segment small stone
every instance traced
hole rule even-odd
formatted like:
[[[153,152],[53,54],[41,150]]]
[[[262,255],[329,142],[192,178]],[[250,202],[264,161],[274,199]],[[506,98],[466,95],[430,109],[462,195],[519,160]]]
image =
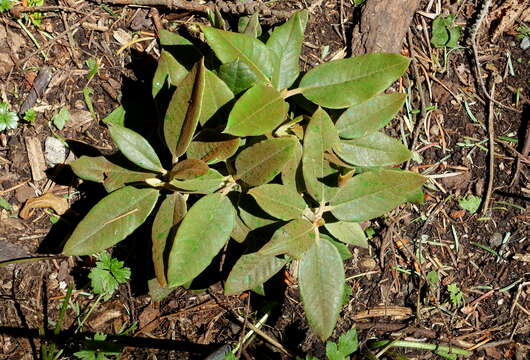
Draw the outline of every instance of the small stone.
[[[376,261],[373,258],[369,257],[363,257],[359,262],[359,268],[360,266],[361,270],[366,271],[373,270],[377,265]]]
[[[434,136],[439,136],[440,134],[440,130],[438,126],[438,125],[435,124],[431,126],[430,130],[430,134]]]
[[[526,49],[530,48],[530,37],[528,36],[527,36],[522,39],[520,46],[522,50],[526,50]]]
[[[47,137],[45,141],[45,158],[49,165],[52,166],[64,163],[67,154],[67,150],[65,146],[61,141],[54,137]]]
[[[494,248],[495,248],[501,245],[503,240],[503,237],[501,233],[497,232],[496,232],[492,234],[488,241],[490,246]]]

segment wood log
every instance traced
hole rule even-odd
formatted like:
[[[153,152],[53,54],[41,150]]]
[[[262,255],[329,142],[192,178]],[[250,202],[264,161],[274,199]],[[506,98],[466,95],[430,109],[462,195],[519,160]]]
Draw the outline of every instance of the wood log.
[[[404,39],[411,22],[414,14],[419,5],[420,0],[366,0],[361,16],[360,22],[354,27],[352,37],[352,55],[355,56],[373,52],[384,52],[399,53]]]

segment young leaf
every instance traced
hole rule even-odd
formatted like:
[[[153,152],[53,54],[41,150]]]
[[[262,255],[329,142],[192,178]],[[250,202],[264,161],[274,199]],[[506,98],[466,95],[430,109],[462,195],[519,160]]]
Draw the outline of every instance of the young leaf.
[[[125,126],[125,109],[121,105],[117,107],[109,114],[103,119],[102,118],[102,122],[106,124],[113,123],[118,125]]]
[[[203,58],[201,59],[181,82],[171,98],[164,120],[164,135],[166,143],[173,156],[173,162],[178,157],[185,153],[187,147],[191,141],[200,118],[205,82],[205,70]]]
[[[289,220],[301,217],[303,211],[307,206],[301,195],[295,190],[287,186],[278,184],[266,184],[252,189],[247,193],[253,196],[261,208],[274,217],[283,220]]]
[[[298,276],[300,292],[305,312],[309,322],[313,330],[322,340],[326,340],[331,334],[336,323],[339,313],[343,296],[345,278],[343,264],[340,255],[335,247],[326,240],[319,240],[305,253],[300,262]]]
[[[335,148],[335,151],[341,159],[353,165],[369,167],[374,166],[388,166],[402,163],[406,161],[410,158],[411,154],[407,147],[399,141],[380,132],[376,132],[367,136],[355,139],[343,141],[340,145]]]
[[[366,236],[362,228],[358,223],[350,222],[339,221],[334,223],[326,223],[325,226],[326,230],[332,235],[340,241],[349,244],[357,246],[364,248],[368,248],[368,244]]]
[[[293,151],[292,155],[283,168],[281,174],[281,179],[283,184],[298,192],[301,192],[303,188],[303,177],[301,180],[301,168],[300,166],[302,158],[303,152],[303,148],[301,144],[297,142]]]
[[[271,74],[272,65],[269,51],[265,45],[260,41],[248,35],[244,34],[234,33],[205,26],[200,26],[203,32],[208,44],[222,63],[227,63],[239,59],[248,66],[253,73],[262,81],[268,82]]]
[[[318,105],[330,108],[345,108],[363,102],[387,88],[405,72],[411,60],[398,54],[374,53],[361,56],[333,61],[319,65],[305,74],[300,83],[300,87],[304,96]]]
[[[337,132],[331,119],[323,109],[319,108],[313,115],[307,127],[304,137],[304,151],[302,161],[303,176],[306,188],[311,197],[318,202],[324,202],[328,201],[336,191],[336,189],[324,183],[325,178],[337,172],[324,158],[324,152],[330,149],[340,143]]]
[[[163,200],[154,219],[152,229],[152,256],[154,267],[156,277],[161,286],[167,286],[165,271],[164,255],[167,245],[168,239],[171,229],[179,223],[185,215],[187,210],[185,198],[180,194],[176,192],[170,194]]]
[[[186,191],[205,194],[211,193],[217,190],[222,187],[225,181],[225,176],[213,169],[209,169],[207,173],[198,177],[194,179],[186,180],[177,180],[175,179],[170,181],[170,184],[176,188]]]
[[[232,295],[240,293],[247,290],[253,289],[261,284],[265,282],[273,276],[286,264],[286,260],[277,258],[274,256],[265,256],[258,253],[252,253],[241,256],[232,269],[225,283],[225,295]]]
[[[60,111],[53,116],[52,121],[54,124],[59,130],[63,130],[64,127],[67,122],[71,120],[71,115],[67,107],[65,106],[63,107],[62,107]]]
[[[82,179],[85,180],[103,183],[106,191],[110,193],[130,183],[141,182],[149,178],[156,177],[156,174],[152,173],[128,170],[109,161],[102,156],[96,157],[83,156],[69,164],[75,174]]]
[[[188,147],[186,154],[189,159],[200,159],[209,164],[213,164],[227,159],[234,155],[239,147],[241,141],[239,137],[235,137],[227,134],[223,134],[211,129],[206,129],[198,133]]]
[[[200,117],[198,122],[203,125],[223,106],[233,99],[234,95],[228,86],[218,77],[211,71],[206,69],[205,74],[205,81],[204,92]]]
[[[230,113],[224,132],[238,136],[255,136],[264,134],[270,132],[283,122],[287,116],[288,107],[289,107],[282,94],[274,88],[261,84],[256,84],[242,95],[235,104]]]
[[[179,226],[174,239],[169,257],[167,276],[169,286],[178,286],[192,280],[204,270],[223,247],[229,238],[235,223],[235,210],[227,197],[219,193],[205,195],[191,207]]]
[[[194,179],[207,173],[209,169],[208,165],[204,161],[196,159],[185,159],[185,160],[178,162],[172,169],[169,174],[169,179],[184,180],[189,180]]]
[[[345,221],[358,222],[371,219],[380,216],[406,201],[406,194],[414,190],[422,185],[426,179],[422,176],[412,172],[392,170],[376,170],[363,173],[354,177],[347,182],[346,185],[340,188],[330,203],[333,206],[332,213],[337,219]]]
[[[329,341],[326,344],[326,355],[329,360],[342,360],[349,359],[349,355],[353,354],[358,348],[358,344],[357,333],[355,327],[344,334],[341,335],[337,344]]]
[[[369,135],[388,124],[396,114],[402,107],[406,98],[406,94],[398,93],[383,94],[372,97],[365,101],[349,108],[340,116],[336,123],[336,127],[340,137],[347,139],[354,139]]]
[[[148,188],[139,189],[131,186],[127,186],[108,195],[95,205],[78,225],[66,243],[63,249],[63,254],[68,255],[90,255],[108,248],[123,240],[145,221],[147,217],[151,212],[155,205],[158,197],[158,191],[154,189]]]
[[[294,137],[286,137],[274,138],[262,141],[249,147],[244,150],[237,156],[235,164],[237,171],[237,176],[242,180],[249,185],[254,186],[260,185],[268,182],[278,175],[292,155],[295,145],[299,141]]]
[[[270,241],[261,248],[258,252],[260,255],[273,256],[285,254],[299,259],[316,241],[315,226],[307,220],[299,219],[295,219],[275,231]]]
[[[124,266],[124,262],[111,257],[108,253],[103,252],[96,263],[96,267],[90,270],[88,277],[91,281],[91,288],[94,293],[100,295],[104,295],[103,299],[108,300],[116,290],[121,283],[127,282],[130,278],[131,272],[129,268]]]
[[[298,12],[293,16],[284,24],[275,28],[267,42],[267,46],[270,51],[272,60],[272,83],[275,88],[280,90],[289,88],[297,78],[299,74],[299,62],[304,36],[304,32],[307,21],[308,13],[307,9]]]
[[[244,62],[243,62],[238,58],[231,62],[226,63],[220,66],[218,72],[218,76],[222,79],[235,95],[236,95],[246,90],[254,85],[259,79],[255,74]]]
[[[170,86],[177,86],[185,77],[188,73],[185,67],[178,62],[168,51],[162,49],[160,57],[158,63],[157,68],[153,77],[152,87],[152,91],[153,99],[157,95],[164,86],[167,81]]]
[[[160,161],[156,153],[147,140],[137,133],[125,127],[113,123],[109,123],[109,132],[113,140],[116,144],[122,154],[133,163],[142,168],[156,172],[163,172],[164,170]]]

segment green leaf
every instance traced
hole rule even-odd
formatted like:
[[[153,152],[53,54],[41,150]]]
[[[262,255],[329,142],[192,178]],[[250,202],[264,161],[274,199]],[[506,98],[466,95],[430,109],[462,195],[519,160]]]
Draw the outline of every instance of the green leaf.
[[[63,249],[63,255],[90,255],[108,248],[123,240],[144,222],[155,206],[158,197],[158,193],[157,189],[147,188],[138,189],[131,186],[126,186],[108,195],[96,204],[80,222],[66,243]]]
[[[127,282],[130,278],[131,272],[129,268],[124,266],[124,262],[111,257],[108,253],[103,252],[96,263],[96,267],[90,270],[88,277],[91,281],[92,292],[98,295],[104,295],[103,299],[108,300],[116,290],[118,288],[119,284]]]
[[[318,105],[330,108],[345,108],[363,102],[384,90],[403,74],[410,63],[410,59],[397,54],[374,53],[351,58],[337,60],[322,64],[314,68],[304,75],[300,83],[300,87],[304,96]]]
[[[8,211],[10,211],[12,208],[11,204],[7,201],[4,197],[0,196],[0,207]]]
[[[18,125],[18,121],[19,119],[16,112],[9,111],[9,104],[4,102],[3,102],[1,103],[0,104],[0,131],[3,131],[7,129],[16,129]]]
[[[189,45],[193,45],[189,40],[176,33],[174,33],[164,29],[161,29],[159,33],[159,40],[161,45],[164,46],[168,46]]]
[[[320,238],[330,242],[336,248],[339,253],[340,256],[343,261],[348,259],[352,257],[352,254],[347,245],[341,242],[337,241],[330,237],[324,234],[320,234]]]
[[[474,195],[469,195],[466,197],[464,197],[459,200],[458,201],[459,206],[463,209],[467,211],[471,214],[473,214],[477,212],[480,207],[480,205],[482,202],[482,198],[479,197]]]
[[[199,121],[200,116],[205,84],[205,70],[203,58],[201,59],[181,82],[171,98],[164,120],[164,135],[166,143],[173,157],[174,163],[178,157],[185,153],[188,146],[191,141]]]
[[[237,176],[247,184],[253,186],[257,186],[271,181],[274,177],[280,173],[284,166],[291,157],[298,140],[294,137],[286,137],[274,138],[262,141],[249,147],[244,150],[237,156],[235,164],[237,171]]]
[[[242,95],[237,101],[231,111],[228,118],[227,125],[223,132],[239,136],[253,136],[262,135],[271,132],[286,119],[289,106],[280,92],[271,87],[261,84],[256,84]]]
[[[307,127],[304,137],[304,151],[302,161],[303,176],[306,188],[311,197],[318,202],[327,202],[333,195],[337,189],[332,187],[325,183],[327,177],[337,172],[324,158],[324,152],[330,149],[340,143],[335,127],[329,116],[323,109],[319,108],[313,115]]]
[[[176,287],[172,287],[162,286],[157,278],[153,278],[153,279],[148,280],[148,292],[151,297],[152,301],[160,301],[167,297],[168,296],[174,291]]]
[[[272,83],[274,87],[280,90],[289,88],[297,78],[299,74],[299,62],[304,36],[304,32],[308,16],[308,11],[304,10],[298,12],[293,16],[284,24],[275,28],[267,42],[267,46],[270,51],[272,60]]]
[[[179,162],[174,165],[169,174],[169,179],[184,180],[189,180],[194,179],[206,174],[209,170],[208,165],[204,161],[196,159],[186,159]]]
[[[402,163],[410,159],[411,154],[407,147],[403,145],[400,141],[378,132],[360,138],[344,141],[334,150],[341,159],[353,165],[368,167],[381,166],[388,166]]]
[[[168,85],[172,86],[176,86],[185,78],[188,73],[187,69],[182,65],[166,50],[162,49],[160,57],[158,63],[157,68],[153,77],[152,86],[152,92],[153,98],[162,90],[167,81]]]
[[[304,189],[303,183],[303,179],[300,166],[303,154],[303,149],[302,145],[297,141],[292,155],[283,168],[281,174],[281,179],[283,184],[289,187],[295,191],[300,192]]]
[[[261,209],[256,202],[251,196],[246,194],[242,194],[239,199],[238,204],[239,215],[246,226],[251,230],[266,226],[277,222],[277,219],[273,218],[268,214]]]
[[[195,278],[208,266],[229,238],[235,223],[235,211],[229,199],[224,194],[216,193],[204,196],[191,207],[178,228],[174,239],[169,257],[167,276],[169,286],[179,286]]]
[[[356,329],[352,327],[352,329],[345,333],[340,336],[336,348],[338,353],[342,358],[347,357],[352,354],[358,350],[358,338]],[[326,353],[328,357],[330,357],[327,351],[327,345],[326,347]]]
[[[199,123],[203,125],[222,107],[235,97],[234,95],[229,87],[218,77],[212,72],[206,69],[205,74],[205,78],[204,93],[202,101],[202,105]]]
[[[69,164],[75,174],[83,180],[98,182],[103,184],[107,192],[112,192],[128,184],[138,182],[142,182],[149,178],[156,177],[156,174],[146,172],[132,171],[124,168],[109,161],[102,156],[96,157],[83,156]]]
[[[259,12],[256,12],[250,16],[240,17],[238,23],[238,32],[246,34],[256,38],[262,34],[262,29],[260,25],[259,18]]]
[[[217,190],[223,186],[225,182],[225,176],[213,169],[209,169],[207,173],[194,179],[188,180],[179,180],[175,179],[169,182],[171,185],[178,189],[196,193],[201,193],[206,194],[211,193]]]
[[[268,82],[272,71],[272,67],[270,55],[266,46],[260,41],[248,35],[230,32],[205,26],[200,26],[203,32],[208,44],[222,63],[227,63],[235,60],[239,58],[242,62],[246,64],[255,75],[264,82]]]
[[[226,63],[220,66],[218,71],[218,75],[232,91],[236,95],[246,90],[254,85],[259,79],[255,73],[241,60],[238,57],[236,60]]]
[[[243,243],[246,239],[248,235],[251,230],[243,221],[239,215],[236,215],[236,218],[234,227],[231,234],[231,238],[240,243]]]
[[[165,274],[166,266],[164,256],[167,247],[167,243],[170,232],[174,227],[179,224],[182,219],[185,215],[187,210],[186,199],[180,194],[175,192],[168,195],[162,202],[154,219],[153,223],[151,236],[152,242],[152,256],[154,267],[156,277],[161,286],[167,286],[166,276]]]
[[[92,58],[90,58],[86,60],[85,63],[87,66],[89,71],[87,75],[87,80],[89,81],[98,73],[99,69],[99,65],[96,59]]]
[[[160,161],[154,150],[146,139],[134,131],[120,125],[109,123],[109,131],[110,135],[122,154],[133,163],[142,168],[156,172],[165,172]]]
[[[30,108],[24,113],[23,120],[27,122],[32,123],[36,121],[37,117],[37,112],[32,108]]]
[[[274,232],[274,233],[270,241],[265,244],[258,252],[260,255],[273,256],[287,254],[298,259],[315,243],[316,239],[315,226],[307,220],[299,219],[291,221]]]
[[[362,228],[358,223],[350,222],[339,221],[339,222],[330,223],[326,223],[325,226],[326,230],[337,239],[342,242],[348,244],[364,248],[368,248],[368,242],[365,234]]]
[[[445,15],[440,15],[435,19],[433,20],[432,27],[432,33],[431,42],[435,47],[440,48],[446,47],[453,48],[458,47],[458,41],[461,35],[462,26],[455,26],[454,22],[455,16],[451,15],[443,16]]]
[[[232,295],[240,293],[247,290],[253,289],[265,282],[273,276],[286,264],[286,260],[277,258],[274,256],[265,256],[258,253],[252,253],[241,256],[232,269],[225,283],[225,295]]]
[[[200,159],[209,164],[214,164],[220,161],[226,160],[235,154],[240,144],[240,138],[225,134],[220,133],[215,130],[209,129],[204,129],[196,135],[194,139],[189,146],[186,153],[188,159]]]
[[[388,124],[399,111],[402,107],[406,98],[406,94],[398,93],[383,94],[372,97],[367,100],[349,108],[340,116],[336,123],[337,130],[341,138],[350,139],[358,138],[369,135]]]
[[[424,194],[421,188],[418,188],[406,194],[405,193],[406,201],[408,202],[416,204],[421,205],[425,202]]]
[[[325,240],[319,240],[305,253],[300,262],[298,276],[300,292],[306,316],[312,329],[322,340],[326,340],[331,334],[335,326],[339,313],[343,296],[345,279],[343,264],[340,255],[337,250],[332,244]]]
[[[450,298],[451,303],[455,306],[458,307],[462,306],[464,303],[464,295],[460,289],[456,284],[452,283],[447,285],[447,291],[449,292]]]
[[[301,195],[293,189],[287,186],[278,184],[266,184],[252,189],[248,192],[251,196],[253,196],[262,209],[274,217],[283,220],[289,220],[301,217],[304,210],[307,206]]]
[[[71,119],[71,115],[67,107],[63,106],[58,113],[57,113],[52,117],[52,121],[55,126],[60,130],[63,130],[64,127],[67,122]]]
[[[125,120],[125,109],[121,105],[116,108],[101,121],[104,121],[102,122],[107,124],[112,123],[119,125],[124,126]]]
[[[331,212],[337,219],[345,221],[358,222],[371,219],[382,215],[406,201],[406,193],[410,192],[421,186],[427,180],[422,176],[412,172],[393,170],[376,170],[363,173],[354,177],[347,182],[346,185],[340,188],[330,203],[333,207]]]

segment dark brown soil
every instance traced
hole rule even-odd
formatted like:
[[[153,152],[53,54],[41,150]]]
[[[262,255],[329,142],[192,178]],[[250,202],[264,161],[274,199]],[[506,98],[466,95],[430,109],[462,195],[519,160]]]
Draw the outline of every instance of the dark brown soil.
[[[342,312],[332,340],[353,327],[358,328],[361,347],[371,340],[400,338],[435,343],[443,341],[474,350],[471,359],[525,359],[530,355],[529,204],[528,162],[522,164],[522,172],[512,186],[518,151],[522,149],[530,115],[530,52],[521,50],[515,24],[495,42],[485,28],[479,33],[481,60],[486,75],[496,68],[503,79],[496,86],[495,99],[518,109],[519,113],[495,107],[495,170],[491,212],[470,214],[459,206],[459,200],[468,195],[485,196],[488,178],[487,105],[477,83],[469,42],[470,19],[479,11],[473,1],[459,8],[458,20],[465,28],[462,48],[451,52],[443,71],[435,64],[433,53],[443,60],[443,50],[432,48],[423,33],[422,23],[430,30],[432,8],[424,0],[412,23],[413,53],[406,42],[402,53],[415,54],[417,62],[395,89],[409,92],[412,110],[422,108],[417,84],[421,82],[428,115],[414,115],[418,140],[414,149],[422,159],[410,164],[411,169],[433,177],[425,189],[426,203],[420,206],[405,205],[369,225],[375,230],[369,251],[353,248],[354,257],[345,263],[352,295]],[[149,8],[111,6],[111,14],[95,3],[66,0],[60,3],[75,7],[83,13],[66,10],[45,13],[40,30],[21,19],[43,49],[41,53],[10,13],[1,13],[0,53],[9,54],[8,59],[0,56],[0,97],[17,112],[29,93],[39,71],[49,66],[53,78],[33,106],[37,111],[37,120],[0,134],[0,195],[11,204],[12,210],[0,209],[0,261],[42,254],[58,254],[68,234],[87,211],[105,194],[101,187],[87,183],[80,184],[65,165],[48,169],[46,178],[34,181],[26,141],[34,138],[43,146],[48,135],[68,140],[72,156],[97,153],[111,154],[115,151],[103,123],[92,118],[84,100],[83,88],[91,87],[95,114],[101,119],[120,104],[136,104],[143,113],[142,133],[154,132],[155,115],[152,110],[150,87],[159,51],[155,40],[140,41],[120,51],[124,36],[152,37],[157,32]],[[146,233],[141,231],[112,251],[132,269],[133,279],[111,299],[97,307],[80,334],[68,330],[56,339],[66,358],[71,358],[83,339],[99,331],[113,336],[137,321],[137,329],[117,340],[126,346],[121,358],[140,359],[203,359],[222,345],[236,346],[249,328],[236,317],[239,313],[255,324],[266,313],[270,314],[262,330],[294,355],[325,357],[325,345],[309,329],[299,297],[293,270],[277,275],[264,298],[253,293],[226,297],[217,276],[203,279],[207,291],[195,292],[179,289],[160,303],[151,301],[145,282],[153,276]],[[85,311],[95,299],[88,292],[87,272],[94,266],[94,259],[55,257],[49,260],[15,264],[0,268],[0,357],[6,359],[39,358],[39,347],[43,339],[42,328],[53,329],[67,284],[76,285],[71,303]],[[303,69],[350,54],[350,34],[356,13],[351,2],[333,0],[318,2],[291,1],[282,8],[312,8],[302,59]],[[48,191],[68,198],[70,209],[54,224],[52,211],[37,209],[28,220],[17,216],[26,200]],[[257,335],[242,350],[241,359],[288,359],[284,353]],[[181,29],[186,22],[206,21],[201,15],[160,9],[159,18],[166,29]],[[403,137],[410,148],[412,133],[402,112],[387,130],[392,136]],[[60,131],[49,122],[64,104],[77,115]],[[452,306],[447,287],[456,284],[464,296],[464,305]],[[93,57],[101,64],[99,73],[88,83],[86,60]],[[367,316],[365,311],[376,307],[394,309],[393,316]],[[437,358],[431,351],[402,351],[411,359]],[[63,329],[75,329],[76,313],[69,307]],[[439,271],[439,285],[429,287],[424,279],[430,271]],[[442,1],[442,12],[456,11],[455,1]],[[502,19],[489,17],[488,24],[496,24]],[[499,257],[483,249],[484,245],[499,253]],[[513,72],[509,71],[507,52],[510,56]]]

